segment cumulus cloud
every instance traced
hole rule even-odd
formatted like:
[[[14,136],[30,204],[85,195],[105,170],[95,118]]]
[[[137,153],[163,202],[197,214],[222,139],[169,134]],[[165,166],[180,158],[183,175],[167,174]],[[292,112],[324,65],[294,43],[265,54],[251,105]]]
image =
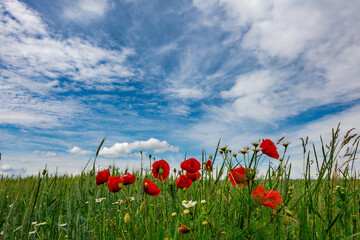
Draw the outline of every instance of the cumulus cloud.
[[[76,146],[72,148],[67,150],[67,152],[71,153],[72,154],[83,155],[90,154],[93,152],[88,150],[83,150],[80,148]]]
[[[171,145],[164,140],[165,141],[160,141],[160,140],[153,138],[148,139],[150,140],[144,141],[137,141],[129,143],[130,142],[116,143],[110,147],[105,147],[101,149],[100,154],[101,155],[109,157],[125,156],[130,153],[134,150],[142,150],[147,149],[152,150],[156,153],[160,153],[169,151],[172,152],[178,152],[180,147],[176,147]]]

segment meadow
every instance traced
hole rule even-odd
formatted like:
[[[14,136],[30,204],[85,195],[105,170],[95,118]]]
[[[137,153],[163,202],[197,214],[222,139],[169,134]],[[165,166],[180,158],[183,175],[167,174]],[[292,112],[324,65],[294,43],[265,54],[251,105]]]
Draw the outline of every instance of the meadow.
[[[358,174],[354,166],[360,138],[350,130],[341,137],[339,127],[332,131],[332,141],[317,146],[309,144],[307,138],[301,139],[303,147],[304,175],[299,179],[290,179],[292,160],[286,155],[291,143],[281,140],[277,141],[265,140],[252,143],[238,151],[219,144],[211,155],[202,154],[202,159],[185,158],[181,165],[169,166],[152,156],[142,156],[139,170],[132,172],[119,166],[111,166],[107,169],[96,170],[96,158],[103,142],[100,145],[94,159],[90,161],[79,176],[49,174],[46,169],[37,175],[23,178],[0,176],[0,239],[157,239],[325,239],[360,239],[359,210],[360,195]],[[259,174],[259,164],[269,164],[266,174]]]

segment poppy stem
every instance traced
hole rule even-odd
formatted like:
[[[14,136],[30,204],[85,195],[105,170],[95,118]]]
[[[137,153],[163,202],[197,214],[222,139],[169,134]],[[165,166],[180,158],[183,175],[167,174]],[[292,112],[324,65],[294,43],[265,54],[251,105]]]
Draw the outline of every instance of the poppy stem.
[[[145,215],[145,226],[147,239],[150,240],[148,228],[147,213],[147,205],[146,203],[147,195],[145,195],[144,203],[145,207],[144,209]]]

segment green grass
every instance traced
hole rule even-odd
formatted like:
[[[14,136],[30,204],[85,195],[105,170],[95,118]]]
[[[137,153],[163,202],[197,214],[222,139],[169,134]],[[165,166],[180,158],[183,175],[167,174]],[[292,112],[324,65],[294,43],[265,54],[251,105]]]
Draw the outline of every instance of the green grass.
[[[137,178],[133,185],[124,186],[120,192],[110,193],[106,185],[95,186],[95,171],[84,172],[79,176],[50,176],[45,169],[40,175],[23,178],[9,178],[2,176],[0,180],[0,239],[175,239],[356,239],[360,239],[359,231],[359,182],[356,172],[353,168],[360,139],[350,131],[340,140],[338,128],[333,131],[332,141],[317,148],[307,145],[307,139],[303,139],[305,173],[302,179],[290,179],[291,161],[286,155],[286,147],[279,146],[279,151],[282,161],[270,159],[273,164],[269,166],[266,176],[260,177],[256,170],[260,162],[270,161],[259,152],[239,153],[236,157],[227,149],[221,153],[216,149],[213,159],[220,167],[211,173],[202,170],[202,178],[194,183],[188,190],[176,189],[176,182],[179,172],[170,172],[169,178],[162,182],[155,179],[152,175],[147,161],[142,161],[142,166],[148,166],[148,170],[134,172]],[[251,193],[258,185],[264,185],[266,190],[273,189],[280,192],[283,198],[282,204],[276,210],[254,203]],[[241,188],[232,186],[227,176],[229,167],[238,167],[240,164],[253,169],[253,180]],[[142,183],[145,178],[155,182],[161,190],[160,195],[154,198],[143,192]],[[188,214],[184,214],[183,200],[199,201]],[[114,177],[129,170],[111,166],[110,171]],[[185,225],[192,230],[187,234],[181,234],[177,231],[180,225]],[[318,174],[316,179],[309,177],[314,173]],[[129,221],[125,222],[125,215],[130,216]],[[100,202],[95,201],[99,198],[107,198]],[[204,153],[202,161],[208,160]],[[134,197],[135,201],[130,201],[128,197]],[[38,226],[34,222],[47,224]],[[207,201],[202,205],[201,200]]]

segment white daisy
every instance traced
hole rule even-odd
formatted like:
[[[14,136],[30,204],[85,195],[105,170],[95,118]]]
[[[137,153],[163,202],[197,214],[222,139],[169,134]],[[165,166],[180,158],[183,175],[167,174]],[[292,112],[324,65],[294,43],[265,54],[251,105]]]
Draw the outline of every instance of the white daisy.
[[[106,199],[107,198],[98,198],[97,197],[96,202],[99,203]]]
[[[188,208],[195,206],[197,203],[197,201],[190,201],[186,203],[181,204],[185,207]]]
[[[62,224],[59,224],[60,227],[64,227],[68,224],[66,223]]]

